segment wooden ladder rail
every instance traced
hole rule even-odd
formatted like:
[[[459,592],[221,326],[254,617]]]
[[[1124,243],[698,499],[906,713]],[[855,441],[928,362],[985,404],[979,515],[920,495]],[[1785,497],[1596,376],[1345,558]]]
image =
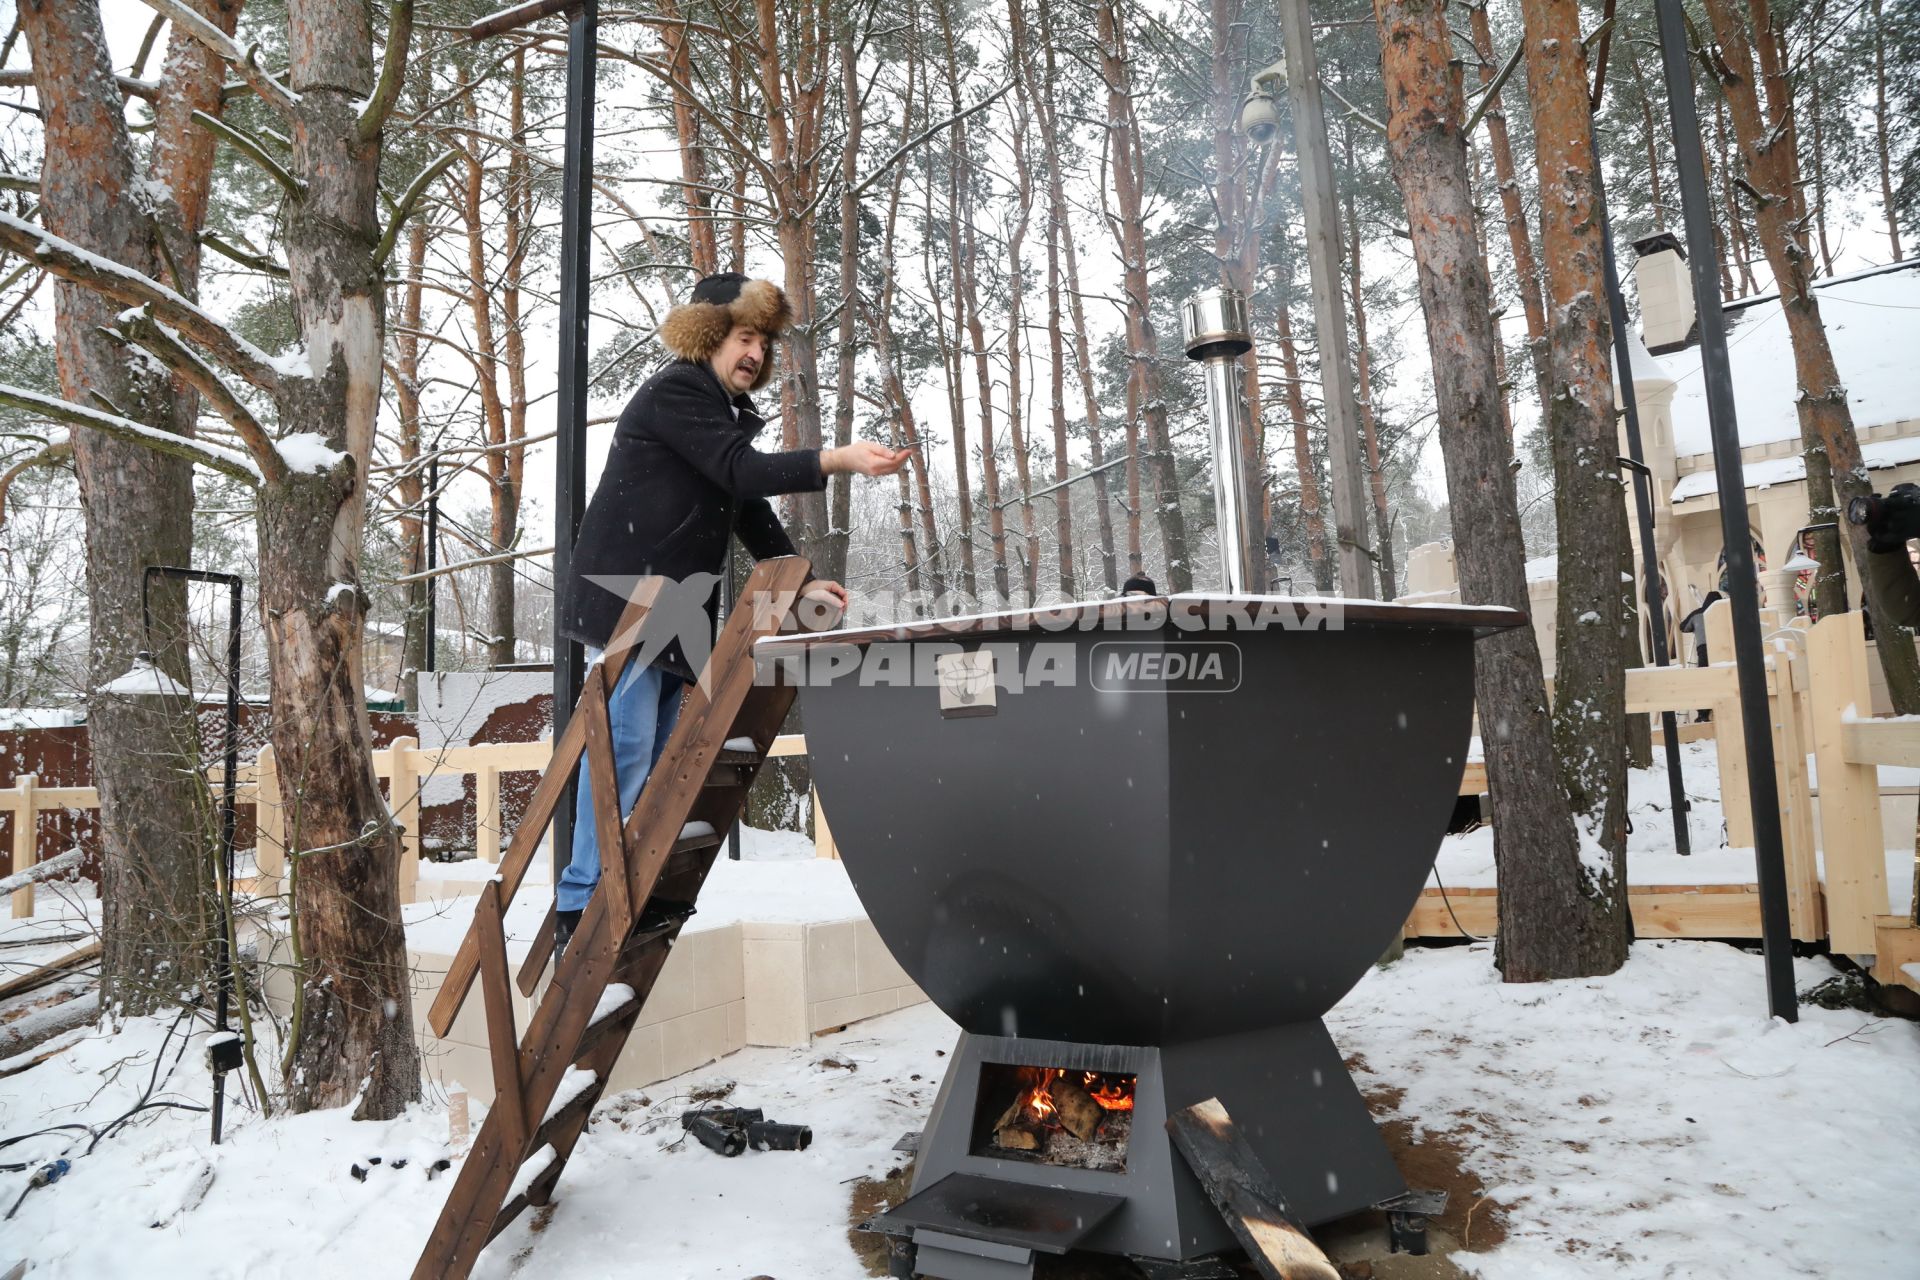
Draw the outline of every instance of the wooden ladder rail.
[[[579,714],[572,716],[555,744],[552,757],[499,864],[502,907],[511,902],[522,883],[586,745],[586,724]],[[652,608],[665,585],[663,579],[648,577],[637,582],[610,642],[597,666],[617,680],[648,629]],[[428,1013],[428,1023],[436,1036],[445,1038],[469,992],[479,967],[478,920],[463,938]],[[591,695],[583,688],[583,702]]]
[[[498,1093],[414,1271],[415,1280],[464,1280],[487,1243],[528,1205],[546,1203],[691,907],[646,914],[656,886],[665,878],[684,886],[690,904],[794,698],[792,687],[755,683],[754,642],[778,629],[809,570],[804,559],[784,557],[757,565],[689,698],[633,813],[619,825],[604,697],[617,682],[639,633],[644,582],[630,604],[597,681],[590,681],[502,866],[502,883],[490,883],[430,1018],[437,1031],[450,1026],[477,973],[487,998]],[[583,755],[595,798],[603,877],[516,1051],[506,979],[502,914],[563,791],[566,779]],[[632,986],[635,996],[594,1018],[604,991],[616,980]],[[556,1106],[554,1101],[570,1066],[593,1072],[593,1079]],[[522,1165],[547,1146],[553,1151],[544,1168],[509,1198]],[[552,947],[551,928],[542,928],[528,966],[536,983]],[[685,837],[686,819],[697,811],[713,830],[710,836]],[[757,750],[729,753],[723,744],[735,736],[751,736]],[[724,754],[723,785],[710,785]],[[517,1095],[507,1106],[499,1102],[508,1087]],[[657,582],[645,603],[658,599]]]

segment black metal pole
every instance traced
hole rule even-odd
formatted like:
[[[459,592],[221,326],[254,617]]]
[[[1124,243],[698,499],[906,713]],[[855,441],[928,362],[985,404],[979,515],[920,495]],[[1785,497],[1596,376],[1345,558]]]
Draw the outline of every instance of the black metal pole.
[[[237,809],[236,796],[240,686],[242,583],[237,575],[218,575],[228,577],[230,603],[226,713],[223,752],[224,778],[220,826],[224,869],[220,890],[222,928],[218,946],[219,972],[216,1019],[218,1033],[226,1033],[232,982],[233,889]],[[217,1145],[221,1142],[224,1101],[224,1069],[216,1065],[212,1118],[212,1142]]]
[[[1659,560],[1654,543],[1655,526],[1649,478],[1646,470],[1632,369],[1627,313],[1621,288],[1596,136],[1593,149],[1595,183],[1601,185],[1601,223],[1604,269],[1618,378],[1629,456],[1636,465],[1631,471],[1640,543],[1646,619],[1656,668],[1669,665],[1660,584]],[[1666,709],[1661,715],[1676,853],[1690,856],[1690,827],[1675,713]]]
[[[428,466],[425,565],[429,577],[425,580],[426,594],[425,611],[424,670],[431,673],[437,669],[437,577],[433,576],[437,568],[438,494],[438,443],[436,440],[434,456],[430,458]]]
[[[238,1065],[238,1054],[225,1049],[232,990],[233,885],[237,815],[238,727],[240,696],[241,627],[243,581],[238,575],[173,566],[149,566],[144,573],[142,596],[143,627],[150,653],[154,651],[148,593],[154,575],[192,581],[225,584],[229,590],[229,610],[225,720],[223,734],[223,779],[219,826],[222,862],[217,891],[220,907],[220,929],[217,943],[216,1036],[221,1037],[212,1047],[214,1090],[210,1108],[212,1142],[217,1146],[222,1140],[225,1073]]]
[[[1701,354],[1721,514],[1754,835],[1769,1009],[1773,1016],[1797,1022],[1780,811],[1758,610],[1758,592],[1721,298],[1712,270],[1714,242],[1682,0],[1655,0],[1690,268],[1698,316]]]
[[[555,490],[553,739],[557,745],[579,694],[584,673],[584,654],[581,645],[562,634],[562,601],[570,576],[573,547],[584,511],[588,364],[588,333],[592,208],[590,190],[597,61],[597,0],[584,0],[569,20],[562,222],[557,447]],[[574,804],[572,788],[554,811],[552,858],[556,882],[570,860]]]
[[[723,566],[720,603],[722,626],[730,615],[735,604],[736,591],[733,550],[730,543]],[[728,834],[728,857],[732,860],[740,860],[742,856],[742,827],[747,806],[743,803],[741,807],[741,816],[737,816]]]

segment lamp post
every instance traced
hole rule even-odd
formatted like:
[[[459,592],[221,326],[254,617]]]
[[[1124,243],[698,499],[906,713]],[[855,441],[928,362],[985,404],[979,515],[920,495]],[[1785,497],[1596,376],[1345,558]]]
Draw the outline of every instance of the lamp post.
[[[1655,0],[1658,26],[1691,276],[1696,302],[1702,366],[1718,491],[1747,763],[1769,1008],[1773,1016],[1797,1022],[1781,817],[1758,609],[1758,592],[1723,311],[1712,265],[1713,231],[1682,0]]]

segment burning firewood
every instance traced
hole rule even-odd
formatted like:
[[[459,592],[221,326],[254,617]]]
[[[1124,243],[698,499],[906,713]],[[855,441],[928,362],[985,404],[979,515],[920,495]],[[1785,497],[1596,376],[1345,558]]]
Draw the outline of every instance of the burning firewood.
[[[1103,1108],[1079,1085],[1065,1079],[1058,1079],[1050,1083],[1048,1091],[1059,1124],[1082,1141],[1090,1140],[1099,1126],[1104,1116]]]

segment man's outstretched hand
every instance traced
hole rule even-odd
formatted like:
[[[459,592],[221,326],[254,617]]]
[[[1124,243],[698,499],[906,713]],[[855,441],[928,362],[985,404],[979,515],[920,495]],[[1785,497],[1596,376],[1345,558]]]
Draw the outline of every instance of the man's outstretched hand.
[[[871,441],[860,440],[846,446],[824,450],[821,454],[821,467],[823,474],[850,472],[872,477],[878,477],[896,474],[910,457],[910,449],[895,450]]]

